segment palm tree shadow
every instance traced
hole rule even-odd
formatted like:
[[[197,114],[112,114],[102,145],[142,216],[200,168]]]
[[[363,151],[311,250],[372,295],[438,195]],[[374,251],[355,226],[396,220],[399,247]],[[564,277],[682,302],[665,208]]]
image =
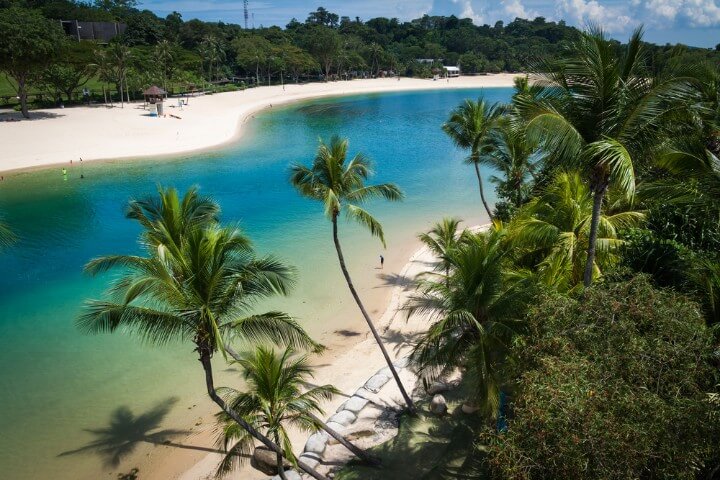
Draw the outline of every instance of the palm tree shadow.
[[[126,406],[118,407],[111,415],[110,422],[107,427],[83,430],[95,436],[95,440],[77,449],[62,452],[57,456],[66,456],[78,454],[94,453],[103,458],[106,466],[117,467],[123,459],[130,454],[142,443],[160,444],[185,448],[199,448],[205,450],[212,450],[199,447],[190,447],[172,443],[169,439],[190,433],[186,430],[166,429],[159,429],[163,420],[178,400],[177,398],[169,398],[143,414],[137,416]]]

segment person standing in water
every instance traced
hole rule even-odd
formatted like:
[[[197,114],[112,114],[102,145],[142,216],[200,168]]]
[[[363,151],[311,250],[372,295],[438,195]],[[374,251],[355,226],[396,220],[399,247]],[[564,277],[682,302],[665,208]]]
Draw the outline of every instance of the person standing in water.
[[[383,255],[381,255],[379,256],[380,260],[380,268],[383,269],[384,267],[384,259]]]

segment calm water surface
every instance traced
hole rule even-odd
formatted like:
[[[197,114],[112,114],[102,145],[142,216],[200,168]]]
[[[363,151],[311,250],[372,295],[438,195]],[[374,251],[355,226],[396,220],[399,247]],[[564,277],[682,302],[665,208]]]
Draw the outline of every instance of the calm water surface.
[[[132,435],[161,421],[167,412],[155,408],[170,399],[176,399],[173,421],[188,421],[185,409],[203,395],[203,382],[195,356],[187,346],[150,347],[122,335],[83,336],[73,326],[85,298],[101,296],[109,278],[92,279],[82,275],[82,267],[90,258],[107,253],[137,253],[138,226],[122,217],[127,199],[155,192],[157,181],[183,190],[195,184],[221,202],[224,220],[240,222],[261,252],[273,252],[298,268],[300,281],[291,298],[273,304],[295,314],[313,335],[342,328],[351,320],[331,316],[348,297],[337,266],[327,224],[318,206],[298,197],[286,180],[289,162],[311,160],[320,137],[328,139],[333,132],[350,138],[351,153],[362,151],[374,159],[378,172],[374,182],[396,181],[408,196],[403,203],[370,205],[385,226],[389,245],[406,241],[444,215],[462,216],[470,223],[482,220],[473,170],[461,163],[462,153],[454,149],[439,127],[451,109],[465,98],[477,96],[481,91],[458,90],[370,95],[307,102],[261,114],[247,125],[250,131],[239,144],[216,152],[164,161],[115,162],[83,165],[85,180],[79,180],[80,166],[74,165],[65,181],[58,168],[12,176],[0,184],[0,212],[23,240],[0,258],[0,477],[11,479],[106,479],[124,453],[116,448],[102,454],[82,448],[98,441],[113,446],[113,435]],[[351,270],[376,261],[380,245],[350,224],[342,227]],[[486,89],[483,93],[490,101],[510,99],[511,89]]]

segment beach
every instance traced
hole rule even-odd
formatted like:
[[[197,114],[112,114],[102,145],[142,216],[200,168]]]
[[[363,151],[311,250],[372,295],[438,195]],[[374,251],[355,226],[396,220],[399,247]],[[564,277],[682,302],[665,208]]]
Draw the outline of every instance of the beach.
[[[123,159],[172,158],[177,155],[214,149],[232,142],[237,142],[246,130],[242,125],[261,110],[308,99],[370,93],[512,86],[515,75],[501,74],[436,81],[416,79],[381,79],[267,87],[190,98],[188,107],[168,108],[175,100],[166,101],[166,113],[181,117],[152,118],[137,104],[108,108],[103,106],[79,107],[33,112],[36,120],[0,123],[0,139],[6,147],[0,170],[17,172],[73,162]],[[188,404],[177,405],[163,423],[163,427],[189,427],[183,438],[172,438],[172,445],[143,443],[111,470],[102,473],[106,477],[138,468],[142,479],[173,479],[192,480],[212,477],[220,456],[215,452],[214,405],[202,392],[200,372],[188,382],[198,382],[198,395]],[[408,340],[427,325],[415,319],[408,322],[401,308],[410,291],[410,281],[416,274],[431,268],[431,259],[414,237],[393,244],[387,255],[384,271],[378,270],[374,256],[365,260],[351,273],[365,305],[386,339],[392,356],[397,359],[407,354]],[[329,349],[315,360],[317,384],[331,383],[344,393],[352,393],[385,363],[381,354],[353,303],[346,302],[334,315],[352,319],[352,328],[340,331],[331,324],[311,333]],[[339,395],[324,407],[329,417],[347,397]],[[247,464],[239,478],[257,479],[266,478]],[[307,435],[298,433],[292,436],[296,453],[301,451]],[[337,295],[347,296],[346,285],[337,284]],[[224,370],[223,359],[215,359],[216,370]]]
[[[167,156],[201,151],[235,141],[243,134],[242,125],[254,114],[264,109],[313,98],[370,93],[438,89],[510,87],[518,74],[495,74],[482,76],[464,77],[437,80],[406,78],[389,78],[286,85],[254,88],[241,91],[190,97],[187,107],[179,108],[177,99],[171,98],[165,102],[165,118],[150,117],[142,102],[126,104],[122,109],[117,103],[112,108],[101,105],[32,111],[30,120],[2,121],[11,118],[21,120],[19,113],[0,113],[0,142],[3,146],[3,155],[0,164],[0,173],[72,162],[111,159]]]

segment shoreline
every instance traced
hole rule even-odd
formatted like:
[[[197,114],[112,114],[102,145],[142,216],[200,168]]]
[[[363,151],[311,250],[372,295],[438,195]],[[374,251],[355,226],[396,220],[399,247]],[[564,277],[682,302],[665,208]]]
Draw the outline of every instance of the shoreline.
[[[283,106],[313,99],[341,97],[364,94],[458,89],[505,88],[513,86],[513,79],[523,74],[492,74],[494,75],[452,78],[450,82],[411,78],[395,79],[372,79],[250,88],[245,90],[193,97],[182,111],[171,105],[174,98],[165,103],[167,114],[178,114],[182,119],[149,117],[143,112],[141,103],[128,104],[126,108],[106,107],[102,105],[70,107],[66,109],[38,110],[31,112],[31,119],[14,122],[0,121],[0,141],[7,147],[0,168],[0,174],[11,176],[36,170],[69,165],[77,166],[80,157],[85,162],[133,161],[142,160],[165,160],[179,156],[191,156],[237,144],[248,130],[243,126],[255,115],[276,105]],[[0,119],[19,116],[15,113],[0,113]],[[44,140],[38,145],[37,138]]]

